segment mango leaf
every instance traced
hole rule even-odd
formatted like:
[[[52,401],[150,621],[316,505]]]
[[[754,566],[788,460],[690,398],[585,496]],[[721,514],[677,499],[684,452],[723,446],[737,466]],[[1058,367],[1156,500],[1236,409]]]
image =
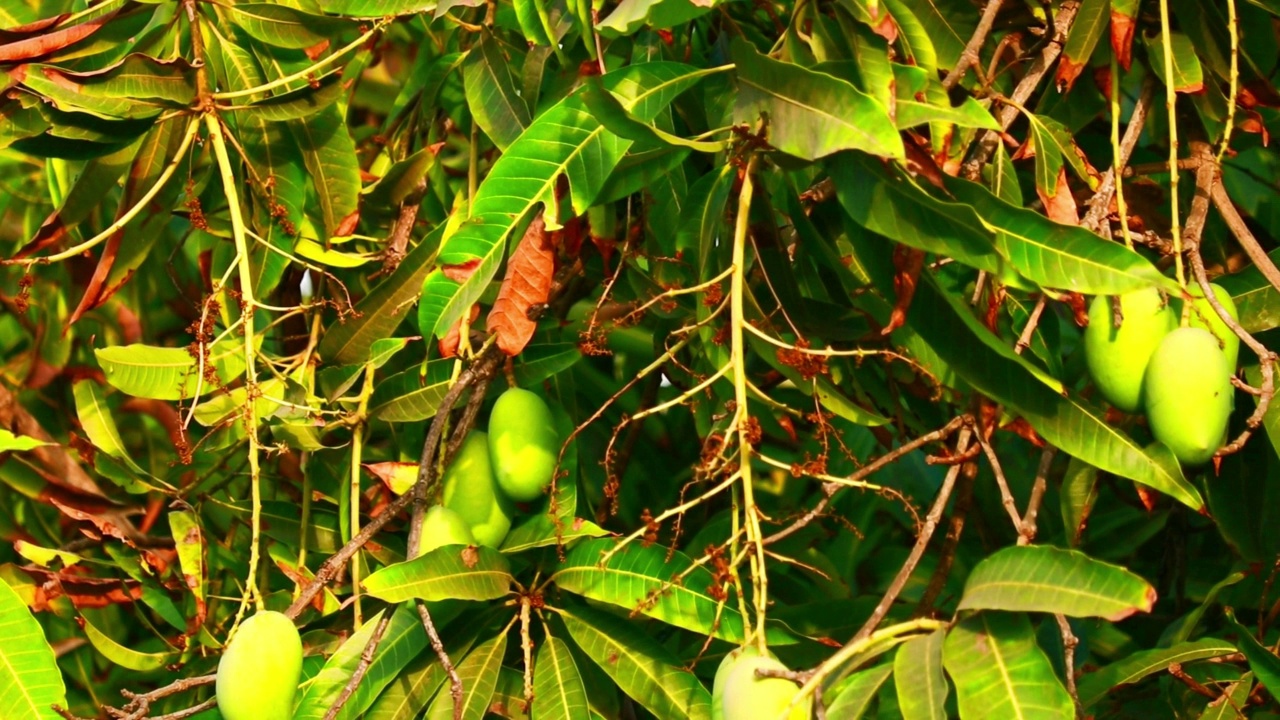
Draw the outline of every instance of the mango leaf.
[[[65,685],[53,652],[40,625],[16,591],[5,582],[0,581],[0,624],[5,630],[0,639],[0,692],[0,706],[4,707],[6,720],[51,720],[58,717],[52,710],[54,703],[66,708]]]
[[[319,6],[325,13],[356,18],[379,18],[428,12],[436,7],[436,0],[319,0]]]
[[[828,717],[856,720],[862,717],[889,676],[894,673],[894,663],[883,663],[870,668],[861,670],[852,675],[837,688],[837,694],[827,709]]]
[[[1037,644],[1035,632],[1025,614],[983,612],[964,620],[952,629],[944,643],[944,664],[956,687],[960,715],[967,720],[1005,720],[1009,718],[1023,718],[1027,720],[1069,720],[1075,717],[1073,702],[1058,678],[1049,659]]]
[[[739,85],[732,121],[755,126],[765,116],[767,137],[770,144],[781,151],[806,160],[814,160],[842,150],[857,149],[883,157],[902,158],[905,152],[899,135],[884,106],[846,81],[790,63],[774,60],[759,53],[745,41],[735,38],[732,49]]]
[[[616,545],[613,539],[597,539],[583,542],[572,549],[552,577],[559,588],[624,608],[703,635],[711,635],[732,642],[739,642],[744,638],[743,619],[739,611],[730,603],[718,609],[720,603],[711,596],[711,588],[714,578],[705,567],[692,568],[692,562],[685,554],[654,544],[646,547],[633,542],[601,564],[601,555]],[[770,644],[781,644],[796,641],[779,628],[769,630]]]
[[[86,72],[74,72],[51,65],[33,64],[22,66],[22,72],[13,74],[23,85],[47,97],[60,109],[84,112],[107,119],[133,119],[154,117],[168,108],[184,107],[191,104],[195,95],[195,69],[184,60],[164,61],[134,53],[109,68]]]
[[[1151,66],[1157,77],[1167,85],[1171,83],[1177,92],[1186,93],[1197,93],[1204,89],[1203,69],[1191,39],[1185,34],[1176,31],[1170,33],[1169,39],[1172,52],[1172,63],[1173,71],[1172,80],[1166,77],[1164,41],[1163,33],[1158,33],[1149,39],[1144,33],[1142,40],[1148,51]]]
[[[394,677],[386,688],[369,709],[364,720],[418,720],[431,699],[447,679],[447,674],[434,652],[422,654]],[[459,637],[445,637],[443,641],[448,656],[455,660],[466,657],[476,639],[474,632],[465,632]]]
[[[508,562],[501,553],[488,547],[447,545],[431,551],[413,560],[389,566],[375,572],[362,582],[368,593],[388,602],[396,603],[415,598],[431,601],[452,599],[467,600],[489,600],[503,597],[510,593],[513,580]]]
[[[483,720],[494,692],[507,644],[507,638],[504,632],[472,650],[457,666],[458,675],[462,683],[463,693],[461,700],[461,720]],[[439,692],[422,720],[452,720],[456,717],[454,700],[449,692]]]
[[[372,637],[381,617],[388,610],[382,610],[373,616],[365,619],[364,624],[346,639],[333,655],[329,657],[320,671],[305,685],[293,715],[293,720],[321,720],[347,684],[361,660],[361,656]]]
[[[167,514],[168,521],[184,582],[198,602],[203,602],[205,596],[204,587],[205,572],[204,563],[205,544],[197,513],[191,510],[174,510]]]
[[[255,39],[277,47],[293,49],[303,49],[318,45],[352,24],[330,17],[308,13],[290,6],[265,3],[244,3],[232,6],[227,9],[231,21]]]
[[[138,344],[100,348],[93,351],[110,384],[124,393],[138,397],[165,400],[191,399],[196,396],[197,386],[201,395],[207,394],[237,379],[244,371],[243,348],[240,342],[233,340],[218,342],[209,349],[209,360],[221,384],[201,380],[198,363],[187,348],[168,348]]]
[[[348,131],[343,108],[331,104],[304,120],[292,120],[285,123],[288,132],[295,138],[304,163],[312,180],[319,203],[326,238],[341,235],[340,228],[358,208],[361,187],[359,166],[353,141]]]
[[[1197,660],[1223,656],[1237,652],[1236,647],[1229,643],[1211,638],[1204,638],[1196,641],[1180,643],[1168,648],[1160,648],[1135,652],[1118,661],[1080,677],[1077,688],[1081,706],[1086,709],[1100,700],[1114,687],[1136,682],[1152,674],[1163,671],[1173,664],[1185,664]]]
[[[1035,154],[1035,180],[1038,191],[1045,197],[1053,197],[1057,194],[1061,178],[1065,188],[1065,177],[1062,173],[1064,162],[1072,167],[1076,175],[1092,189],[1096,189],[1098,181],[1091,175],[1076,149],[1072,133],[1063,125],[1053,118],[1026,112],[1029,123],[1029,143],[1020,150],[1020,157],[1029,151]]]
[[[1085,68],[1098,42],[1106,32],[1111,16],[1112,0],[1083,0],[1077,11],[1076,16],[1059,60],[1055,76],[1055,82],[1059,90],[1063,92],[1070,90],[1076,79]]]
[[[363,678],[353,694],[334,720],[354,720],[364,717],[365,712],[388,685],[395,681],[410,661],[428,649],[428,639],[415,603],[403,603],[396,608],[377,648],[376,653]],[[441,627],[454,616],[453,612],[441,612],[442,608],[434,607],[432,611],[432,621]]]
[[[434,416],[452,381],[453,360],[442,359],[428,362],[425,377],[415,367],[385,379],[378,384],[370,401],[370,415],[389,422],[417,422]]]
[[[555,522],[544,512],[530,518],[512,529],[503,540],[501,550],[505,553],[516,553],[535,548],[567,543],[578,538],[596,538],[608,536],[612,533],[593,522],[582,518],[574,518],[563,523],[558,533]]]
[[[548,635],[538,651],[533,672],[534,701],[532,707],[532,720],[590,720],[591,715],[588,706],[584,683],[567,643],[556,636]]]
[[[97,383],[92,380],[85,379],[73,383],[73,394],[80,423],[91,443],[98,449],[124,462],[129,469],[139,474],[144,472],[133,459],[124,444],[113,416]]]
[[[275,122],[305,118],[329,106],[343,95],[344,90],[341,72],[331,72],[318,79],[315,84],[235,107],[235,111],[239,116]]]
[[[682,667],[665,647],[627,621],[602,611],[584,607],[563,610],[561,615],[572,638],[591,660],[607,673],[625,693],[642,704],[657,717],[673,720],[711,720],[711,696],[695,675]]]
[[[494,164],[471,204],[470,215],[442,245],[438,260],[442,267],[433,271],[423,284],[418,326],[440,337],[476,301],[496,273],[509,235],[517,224],[529,217],[537,205],[542,204],[549,229],[557,229],[558,208],[555,189],[560,176],[568,177],[570,199],[574,213],[585,212],[599,192],[610,170],[617,165],[632,143],[610,133],[588,112],[578,91],[541,114]],[[703,76],[715,71],[700,71],[678,63],[654,62],[623,67],[604,76],[601,81],[637,118],[647,122]]]
[[[178,651],[154,653],[146,653],[119,643],[102,631],[86,616],[81,615],[80,619],[87,638],[96,650],[114,664],[129,670],[144,672],[157,670],[176,661],[179,656]],[[41,709],[47,711],[47,707]]]
[[[1272,693],[1280,692],[1280,658],[1269,648],[1260,643],[1254,636],[1251,630],[1238,623],[1231,608],[1225,608],[1227,621],[1238,637],[1237,645],[1248,661],[1251,668],[1262,684]]]
[[[1142,578],[1121,567],[1093,559],[1078,551],[1046,546],[1016,546],[1003,549],[982,560],[969,575],[958,609],[987,609],[1057,613],[1075,617],[1101,617],[1116,623],[1136,612],[1150,612],[1156,598],[1156,590]]]
[[[49,442],[42,441],[28,436],[16,435],[13,432],[6,429],[0,429],[0,452],[22,452],[54,444]]]
[[[657,29],[671,28],[693,20],[707,13],[720,4],[722,0],[622,0],[595,27],[603,37],[612,38],[631,35],[644,28]]]
[[[1243,709],[1247,707],[1253,686],[1253,673],[1246,672],[1238,680],[1228,683],[1222,690],[1222,695],[1209,702],[1199,720],[1236,720],[1244,716]]]
[[[895,656],[893,666],[895,686],[900,710],[904,720],[946,720],[945,703],[950,690],[943,670],[943,649],[946,631],[939,630],[927,635],[913,638],[900,645]]]
[[[965,46],[974,33],[977,24],[976,7],[968,4],[941,4],[933,0],[896,0],[886,4],[897,19],[902,14],[900,9],[908,9],[926,33],[936,53],[937,68],[949,70],[956,64]]]
[[[499,149],[505,151],[531,123],[529,107],[517,90],[510,70],[511,62],[490,31],[482,32],[480,41],[471,47],[463,64],[463,75],[466,98],[475,120]]]

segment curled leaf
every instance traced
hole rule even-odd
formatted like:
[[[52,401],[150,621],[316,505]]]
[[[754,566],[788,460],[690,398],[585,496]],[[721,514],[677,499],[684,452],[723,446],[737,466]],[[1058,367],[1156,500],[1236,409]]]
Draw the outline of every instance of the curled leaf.
[[[529,318],[529,310],[548,301],[552,284],[555,265],[555,251],[548,241],[544,220],[539,214],[530,224],[521,241],[511,255],[500,291],[487,320],[487,331],[497,333],[497,345],[508,356],[519,355],[532,337],[537,323]]]

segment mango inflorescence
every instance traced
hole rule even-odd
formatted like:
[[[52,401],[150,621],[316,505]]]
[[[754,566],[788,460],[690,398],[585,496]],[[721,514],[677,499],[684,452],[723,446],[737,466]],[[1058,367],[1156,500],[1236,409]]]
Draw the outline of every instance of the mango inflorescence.
[[[221,657],[216,676],[216,694],[219,712],[224,720],[291,720],[293,713],[294,698],[301,676],[303,649],[299,634],[292,621],[281,612],[263,611],[251,616],[240,625]]]
[[[500,396],[492,409],[487,432],[476,430],[470,433],[443,477],[443,507],[433,508],[424,524],[422,547],[423,553],[443,545],[476,543],[495,548],[500,547],[510,528],[516,503],[531,502],[541,497],[551,485],[560,447],[560,440],[550,408],[535,392],[512,387]]]
[[[1186,465],[1200,465],[1211,459],[1224,440],[1233,403],[1232,376],[1238,354],[1239,341],[1196,287],[1191,304],[1184,311],[1188,326],[1177,328],[1179,312],[1164,302],[1158,291],[1152,288],[1121,295],[1118,300],[1123,319],[1120,328],[1114,327],[1111,298],[1096,296],[1089,310],[1089,324],[1084,337],[1085,361],[1100,394],[1115,407],[1126,412],[1145,412],[1152,435]],[[1210,286],[1215,296],[1233,318],[1239,316],[1228,293],[1217,285]]]

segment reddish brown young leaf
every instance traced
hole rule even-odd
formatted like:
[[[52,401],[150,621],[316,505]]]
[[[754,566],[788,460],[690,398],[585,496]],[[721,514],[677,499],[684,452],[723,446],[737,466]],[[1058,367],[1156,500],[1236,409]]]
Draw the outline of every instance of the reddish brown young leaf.
[[[449,279],[461,284],[466,281],[480,264],[479,258],[455,265],[444,265],[440,268],[442,273]]]
[[[487,320],[488,331],[497,333],[497,345],[509,357],[520,353],[532,337],[537,324],[527,316],[532,307],[546,303],[549,298],[555,266],[554,250],[547,241],[544,219],[540,215],[533,220],[522,239],[509,258],[506,273],[497,298]]]
[[[893,262],[896,270],[893,281],[896,299],[888,324],[881,331],[881,335],[888,335],[905,323],[906,315],[912,301],[923,264],[925,253],[919,250],[900,245],[896,245],[893,254]]]
[[[1116,56],[1118,62],[1126,72],[1130,70],[1132,59],[1132,44],[1136,27],[1136,18],[1112,11],[1111,16],[1110,38],[1112,49]]]
[[[35,58],[55,51],[75,43],[94,33],[116,13],[112,12],[106,14],[91,21],[52,32],[1,45],[0,46],[0,62],[13,62]]]
[[[460,331],[461,323],[461,317],[450,326],[450,327],[445,335],[438,342],[438,347],[442,358],[450,358],[456,356],[460,342],[461,335]],[[480,306],[477,304],[473,304],[469,313],[468,324],[472,325],[478,317],[480,312]]]
[[[1071,192],[1067,178],[1065,165],[1059,169],[1054,194],[1050,195],[1042,188],[1037,187],[1037,193],[1045,207],[1046,213],[1050,219],[1060,223],[1075,225],[1079,223],[1079,218],[1077,204]]]

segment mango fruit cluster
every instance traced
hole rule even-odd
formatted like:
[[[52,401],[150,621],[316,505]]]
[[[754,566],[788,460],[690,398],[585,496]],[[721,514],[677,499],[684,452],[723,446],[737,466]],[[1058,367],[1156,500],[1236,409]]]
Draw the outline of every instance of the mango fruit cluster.
[[[1100,394],[1116,408],[1128,413],[1144,412],[1153,437],[1171,450],[1181,463],[1192,467],[1209,461],[1224,441],[1233,404],[1232,378],[1238,357],[1239,340],[1225,324],[1197,287],[1190,289],[1194,300],[1181,311],[1187,322],[1180,328],[1180,310],[1166,301],[1154,287],[1117,296],[1122,322],[1115,326],[1111,297],[1096,296],[1089,309],[1089,324],[1084,335],[1084,354],[1087,368]],[[1232,317],[1238,319],[1238,312],[1228,292],[1216,285],[1210,286],[1215,296]]]
[[[446,544],[477,544],[498,548],[510,529],[516,503],[529,502],[540,498],[551,484],[560,446],[560,442],[551,410],[538,394],[519,388],[510,388],[499,397],[491,411],[487,432],[476,430],[470,433],[444,475],[442,504],[431,509],[425,518],[422,537],[422,553]]]

